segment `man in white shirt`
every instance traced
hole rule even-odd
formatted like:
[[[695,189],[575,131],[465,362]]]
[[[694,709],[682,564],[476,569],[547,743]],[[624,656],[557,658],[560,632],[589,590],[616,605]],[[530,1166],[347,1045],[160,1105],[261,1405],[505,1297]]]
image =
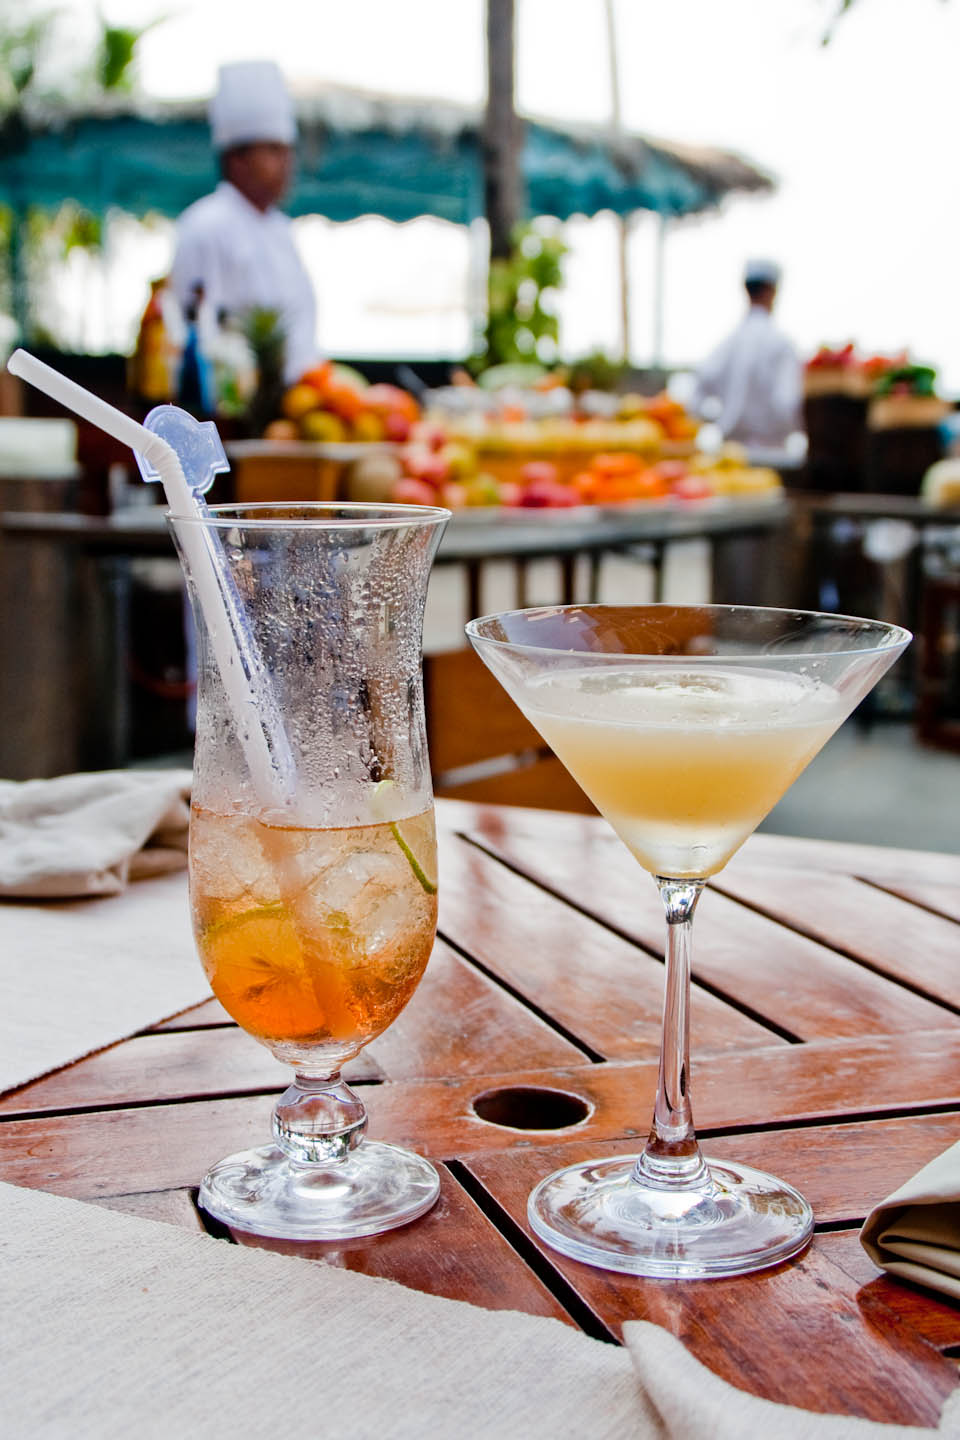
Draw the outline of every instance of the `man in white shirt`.
[[[252,61],[221,66],[217,91],[210,104],[212,141],[220,159],[222,179],[214,192],[191,205],[179,219],[171,280],[173,290],[184,312],[201,286],[204,302],[215,316],[225,311],[238,316],[254,307],[278,310],[285,337],[285,380],[290,384],[316,363],[316,307],[312,286],[294,245],[289,219],[276,208],[290,185],[297,125],[293,105],[278,68],[272,62]]]
[[[750,303],[747,314],[726,341],[704,362],[697,374],[692,406],[695,412],[715,419],[725,438],[751,447],[781,449],[790,435],[802,429],[802,363],[793,345],[773,322],[772,313],[780,276],[779,268],[768,260],[754,260],[747,263],[743,279]]]

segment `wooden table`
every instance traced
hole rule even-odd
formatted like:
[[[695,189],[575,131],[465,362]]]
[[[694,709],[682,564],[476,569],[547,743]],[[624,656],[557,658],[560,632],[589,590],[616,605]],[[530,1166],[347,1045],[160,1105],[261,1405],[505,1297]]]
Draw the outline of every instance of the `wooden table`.
[[[729,1280],[668,1282],[618,1276],[563,1259],[534,1240],[524,1213],[533,1182],[563,1162],[637,1149],[645,1136],[654,1094],[660,1023],[663,927],[655,889],[598,819],[443,802],[440,937],[423,983],[405,1013],[350,1068],[368,1103],[371,1134],[415,1147],[435,1160],[443,1178],[440,1202],[424,1219],[385,1236],[333,1246],[335,1263],[485,1306],[556,1316],[596,1336],[615,1340],[623,1319],[648,1318],[672,1330],[711,1368],[743,1388],[792,1405],[929,1425],[957,1380],[960,1313],[949,1303],[878,1273],[859,1245],[856,1231],[869,1208],[960,1136],[960,857],[755,836],[707,892],[697,918],[693,1035],[693,1105],[707,1153],[761,1165],[797,1185],[813,1203],[818,1231],[806,1255],[763,1274]],[[267,1136],[272,1101],[288,1073],[211,1002],[0,1099],[0,1178],[195,1229],[204,1224],[194,1204],[198,1178],[210,1162]],[[316,1258],[325,1247],[289,1247]]]

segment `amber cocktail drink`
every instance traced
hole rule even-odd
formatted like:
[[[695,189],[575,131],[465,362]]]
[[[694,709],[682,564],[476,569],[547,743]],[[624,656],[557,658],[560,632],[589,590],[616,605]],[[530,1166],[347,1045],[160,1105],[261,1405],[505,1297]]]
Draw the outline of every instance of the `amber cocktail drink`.
[[[272,825],[255,817],[236,814],[219,815],[195,805],[191,819],[191,891],[196,943],[215,997],[247,1032],[294,1062],[308,1046],[315,1061],[323,1054],[337,1065],[390,1025],[413,994],[429,959],[435,935],[437,903],[435,829],[432,809],[404,820],[338,829],[311,829]]]
[[[421,631],[429,570],[448,512],[424,507],[304,504],[227,506],[172,520],[197,615],[200,665],[190,840],[190,895],[196,946],[216,997],[240,1026],[296,1072],[274,1108],[272,1143],[231,1155],[208,1170],[199,1187],[200,1206],[230,1228],[288,1240],[323,1241],[372,1234],[406,1223],[429,1209],[439,1193],[439,1177],[430,1162],[399,1146],[367,1139],[364,1102],[341,1075],[342,1067],[391,1024],[413,995],[431,953],[437,917],[436,841],[421,678]],[[205,549],[216,558],[225,603],[206,615],[190,564]],[[229,622],[238,641],[226,655],[213,626]]]

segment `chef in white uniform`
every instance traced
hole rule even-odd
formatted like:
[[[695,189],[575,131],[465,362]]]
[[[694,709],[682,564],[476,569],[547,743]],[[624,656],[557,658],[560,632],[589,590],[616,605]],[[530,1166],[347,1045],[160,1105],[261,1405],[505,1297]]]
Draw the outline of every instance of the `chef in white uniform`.
[[[276,208],[289,187],[293,165],[296,122],[293,105],[278,66],[268,61],[250,61],[221,66],[218,87],[209,107],[213,145],[219,156],[222,178],[215,191],[192,204],[179,218],[171,286],[184,311],[202,285],[204,302],[214,316],[226,311],[237,316],[255,306],[279,310],[286,340],[285,379],[290,384],[317,362],[316,307],[312,286],[294,244],[290,220]]]
[[[780,275],[779,267],[769,260],[748,261],[743,278],[749,302],[747,313],[732,334],[711,354],[698,371],[691,408],[706,418],[715,419],[725,438],[753,448],[781,449],[789,436],[802,430],[802,362],[791,341],[775,326],[772,316]]]

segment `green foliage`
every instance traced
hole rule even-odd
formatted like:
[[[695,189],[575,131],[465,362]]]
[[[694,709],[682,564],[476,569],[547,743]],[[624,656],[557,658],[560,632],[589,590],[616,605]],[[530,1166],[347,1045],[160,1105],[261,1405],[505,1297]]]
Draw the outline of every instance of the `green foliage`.
[[[103,223],[100,218],[71,201],[66,201],[53,214],[34,207],[28,212],[26,224],[26,237],[28,248],[35,253],[43,252],[50,259],[66,259],[75,248],[99,252],[103,243]]]
[[[160,23],[164,17],[156,17],[141,28],[111,26],[101,14],[100,18],[101,34],[96,64],[96,81],[104,92],[130,93],[134,87],[133,77],[131,73],[139,42],[146,33]]]
[[[602,350],[596,350],[567,366],[567,384],[571,390],[578,394],[588,390],[611,392],[615,391],[627,368],[623,362],[613,361]]]
[[[268,423],[280,414],[284,387],[285,333],[280,314],[277,310],[263,307],[253,307],[243,316],[243,330],[255,360],[258,378],[257,388],[250,401],[244,424],[252,436],[261,436]]]
[[[923,397],[935,396],[937,372],[932,366],[908,364],[893,369],[885,373],[874,386],[873,393],[878,396],[902,393]]]
[[[132,90],[132,83],[129,74],[140,32],[132,29],[113,27],[104,22],[99,54],[97,58],[97,79],[105,91]]]
[[[563,283],[562,261],[568,248],[559,234],[549,223],[534,221],[520,226],[514,231],[510,257],[491,261],[488,286],[488,314],[482,352],[471,359],[471,368],[477,371],[496,365],[540,362],[548,365],[554,361],[558,352],[559,325],[553,301],[556,292]]]

